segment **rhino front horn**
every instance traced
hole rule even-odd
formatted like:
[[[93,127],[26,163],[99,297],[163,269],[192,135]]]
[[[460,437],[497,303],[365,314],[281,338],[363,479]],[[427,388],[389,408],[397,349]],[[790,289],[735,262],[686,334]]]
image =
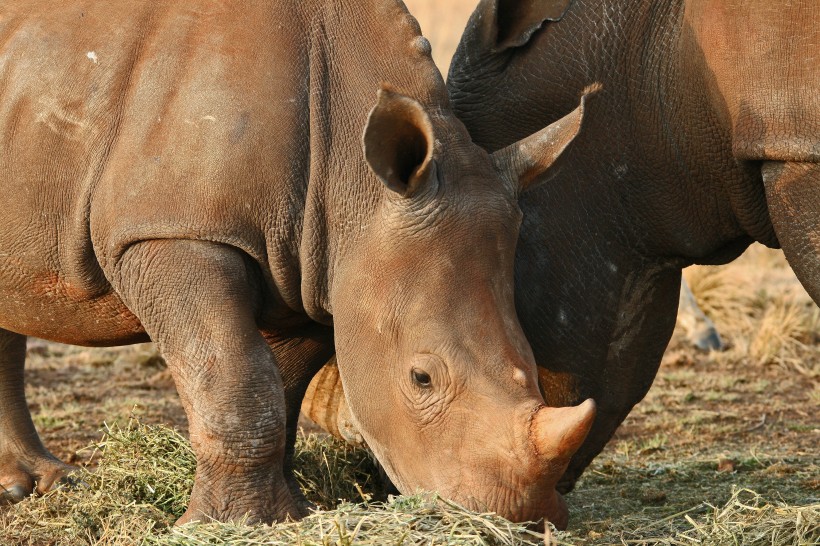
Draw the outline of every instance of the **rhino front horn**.
[[[577,406],[556,408],[550,407],[543,407],[538,410],[532,419],[530,435],[540,455],[552,465],[566,465],[585,440],[592,426],[596,413],[596,404],[591,398]]]

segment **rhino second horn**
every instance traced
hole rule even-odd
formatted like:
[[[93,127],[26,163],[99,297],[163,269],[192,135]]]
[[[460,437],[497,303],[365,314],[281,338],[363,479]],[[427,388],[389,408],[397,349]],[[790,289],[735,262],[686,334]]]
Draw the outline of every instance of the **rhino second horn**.
[[[567,464],[576,451],[580,448],[587,436],[593,424],[596,413],[596,404],[591,398],[577,406],[556,408],[550,407],[541,407],[533,417],[530,433],[533,441],[540,455],[553,464]]]

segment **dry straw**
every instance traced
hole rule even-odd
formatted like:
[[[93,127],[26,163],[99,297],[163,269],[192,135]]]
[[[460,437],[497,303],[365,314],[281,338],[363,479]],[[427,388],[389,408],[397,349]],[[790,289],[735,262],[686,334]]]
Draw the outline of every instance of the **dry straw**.
[[[0,513],[0,544],[63,545],[190,545],[231,544],[242,546],[269,544],[337,545],[372,544],[432,545],[436,544],[521,546],[541,543],[543,536],[492,514],[477,514],[431,495],[391,498],[383,502],[372,501],[373,496],[383,494],[370,481],[378,472],[368,453],[327,438],[313,435],[300,438],[295,456],[297,475],[309,499],[319,506],[338,506],[333,510],[317,512],[301,521],[269,526],[228,525],[213,523],[174,528],[172,524],[185,508],[193,481],[195,459],[187,441],[175,431],[163,426],[148,426],[132,421],[125,427],[107,426],[103,440],[91,448],[96,450],[96,469],[92,472],[83,469],[75,476],[73,484],[38,498],[32,497]]]
[[[0,513],[0,544],[40,545],[125,545],[166,546],[230,544],[240,546],[277,545],[471,545],[530,546],[543,543],[544,536],[492,514],[478,514],[431,494],[375,500],[381,493],[369,480],[378,473],[368,453],[320,436],[300,437],[295,458],[299,477],[309,499],[320,506],[336,506],[333,510],[319,511],[300,521],[267,526],[208,523],[173,528],[173,522],[184,510],[193,481],[194,459],[188,441],[168,427],[142,425],[133,421],[124,427],[108,426],[102,441],[94,446],[96,470],[79,470],[73,484],[40,497],[32,497]],[[820,504],[797,506],[768,502],[753,491],[738,489],[724,506],[718,507],[705,503],[665,518],[654,519],[648,514],[628,514],[620,518],[601,542],[557,532],[557,544],[600,544],[717,545],[783,546],[817,544],[820,539]]]
[[[784,503],[774,503],[766,501],[757,493],[748,489],[736,489],[725,506],[717,507],[707,503],[622,534],[623,544],[678,546],[717,546],[732,545],[755,546],[808,546],[820,543],[820,503],[804,506],[791,506]],[[703,508],[707,508],[707,513],[696,519],[689,515]]]

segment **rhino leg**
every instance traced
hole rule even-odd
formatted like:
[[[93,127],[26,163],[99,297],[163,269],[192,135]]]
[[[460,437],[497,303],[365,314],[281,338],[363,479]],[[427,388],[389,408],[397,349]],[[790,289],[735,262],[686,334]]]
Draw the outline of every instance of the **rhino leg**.
[[[313,508],[312,504],[308,502],[293,474],[293,458],[301,405],[309,384],[314,376],[333,355],[335,351],[332,328],[316,324],[292,332],[280,333],[263,333],[274,355],[283,379],[286,405],[286,443],[284,461],[284,475],[294,499],[301,510],[306,514],[308,509]]]
[[[33,492],[45,493],[57,483],[63,480],[72,469],[53,456],[43,445],[36,431],[27,406],[24,390],[24,365],[26,350],[26,336],[0,329],[0,503],[18,502]]]
[[[724,351],[725,346],[714,323],[699,306],[687,282],[682,278],[678,316],[679,321],[686,331],[689,342],[696,348],[702,351]]]
[[[286,428],[285,402],[281,377],[273,354],[256,325],[257,307],[263,299],[254,269],[243,253],[233,248],[203,241],[153,240],[132,245],[121,259],[113,276],[113,284],[131,311],[136,315],[167,361],[189,421],[190,438],[197,460],[195,481],[188,509],[177,524],[198,520],[235,521],[247,516],[251,522],[269,522],[302,515],[289,490],[283,474]]]
[[[785,256],[804,288],[816,303],[820,306],[820,162],[807,162],[767,162],[763,164],[762,170],[771,219]]]

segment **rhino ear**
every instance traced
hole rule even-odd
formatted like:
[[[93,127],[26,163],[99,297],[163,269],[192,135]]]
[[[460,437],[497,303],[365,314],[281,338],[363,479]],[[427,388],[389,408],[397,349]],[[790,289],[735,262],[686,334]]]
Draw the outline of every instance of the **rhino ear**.
[[[378,103],[370,112],[363,137],[363,146],[367,163],[376,176],[391,190],[407,197],[412,196],[429,180],[434,172],[434,162],[432,158],[434,145],[434,137],[432,123],[429,116],[420,103],[413,99],[397,92],[384,84],[378,94]]]
[[[543,175],[553,168],[563,152],[581,131],[588,101],[602,89],[602,84],[596,83],[585,89],[578,107],[567,115],[538,132],[505,148],[494,152],[491,156],[497,170],[517,180],[519,193],[537,186],[548,178]]]
[[[486,44],[489,48],[497,51],[509,48],[525,45],[536,31],[540,29],[546,22],[556,22],[562,19],[573,0],[482,0],[473,15],[474,24],[481,25],[481,33]]]

